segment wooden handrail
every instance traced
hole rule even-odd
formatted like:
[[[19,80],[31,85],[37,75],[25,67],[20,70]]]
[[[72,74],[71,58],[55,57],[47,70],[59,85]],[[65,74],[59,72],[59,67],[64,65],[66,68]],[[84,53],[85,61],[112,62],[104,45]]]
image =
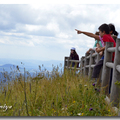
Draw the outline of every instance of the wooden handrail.
[[[120,38],[117,38],[116,43],[116,47],[113,47],[113,43],[110,42],[106,42],[106,45],[104,53],[104,60],[102,72],[101,77],[102,82],[101,87],[102,89],[105,88],[104,90],[106,95],[106,97],[109,93],[109,89],[108,89],[110,77],[111,67],[113,70],[113,74],[111,86],[110,103],[112,103],[111,105],[114,107],[118,107],[120,96],[120,88],[115,85],[116,80],[117,81],[120,82]],[[100,60],[101,56],[97,53],[94,53],[94,51],[91,51],[90,55],[86,54],[84,55],[86,56],[82,56],[80,61],[75,60],[71,60],[67,59],[70,57],[65,57],[67,63],[68,61],[73,62],[79,62],[80,64],[80,68],[76,68],[77,71],[79,69],[81,74],[88,75],[90,77],[92,73],[93,68],[94,68],[96,63]],[[114,64],[112,61],[112,55],[114,51],[115,53]],[[75,69],[72,66],[72,68],[67,66],[63,68]],[[96,62],[95,64],[94,58],[96,58]],[[120,116],[120,111],[119,114]]]

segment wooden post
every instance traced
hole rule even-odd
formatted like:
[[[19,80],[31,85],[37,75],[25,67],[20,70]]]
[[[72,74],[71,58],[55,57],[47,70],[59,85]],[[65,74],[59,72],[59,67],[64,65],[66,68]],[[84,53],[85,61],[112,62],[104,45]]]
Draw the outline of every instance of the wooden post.
[[[90,74],[89,73],[89,67],[87,67],[86,70],[86,75]],[[86,65],[89,65],[90,59],[90,57],[88,58],[87,59]],[[89,56],[89,54],[86,55]]]
[[[66,57],[64,57],[64,70],[65,72],[66,61]]]
[[[93,59],[92,55],[94,52],[94,50],[91,50],[90,58],[89,63],[89,71],[88,75],[90,78],[92,74],[92,70],[91,66],[93,63]]]
[[[101,80],[103,67],[102,67],[100,71],[99,77],[97,83],[98,86],[101,86]],[[101,57],[99,53],[97,54],[96,65],[98,63],[102,56]]]
[[[100,71],[99,76],[97,80],[97,84],[100,88],[101,87],[101,83],[102,79],[101,81],[102,77],[103,66],[102,66]],[[103,74],[104,74],[104,73],[103,72]]]
[[[111,68],[110,68],[106,66],[106,62],[112,62],[112,52],[108,52],[107,49],[108,48],[113,46],[113,43],[111,42],[106,42],[105,50],[104,55],[103,69],[102,74],[102,90],[106,92],[105,93],[107,96],[109,93],[109,88],[110,74]]]
[[[65,71],[65,70],[67,66],[68,61],[65,61],[70,57],[65,57],[64,60],[64,73]]]
[[[86,62],[86,54],[84,60],[83,58],[84,63],[84,67],[83,74],[85,77],[85,72],[86,68],[85,70]]]
[[[85,61],[85,57],[84,55],[83,62],[83,67],[82,72],[83,70],[83,76],[84,74],[84,67]]]
[[[101,57],[99,53],[97,55],[96,65],[97,64]]]
[[[120,89],[116,84],[115,86],[115,82],[119,81],[120,83],[120,73],[117,71],[116,66],[119,65],[120,65],[120,50],[119,52],[118,48],[120,45],[120,38],[116,40],[116,44],[115,55],[114,61],[113,72],[112,80],[111,91],[110,98],[110,102],[112,102],[112,106],[118,107],[119,100],[120,96],[119,97],[120,93]]]
[[[83,55],[81,58],[80,69],[80,73],[83,74],[83,70],[82,69],[84,65],[83,62]]]
[[[86,53],[85,52],[85,56],[84,60],[85,58],[84,63],[84,75],[87,75],[87,67],[86,69],[87,62],[87,58],[86,58],[88,54]]]
[[[70,61],[69,63],[70,58],[68,57],[67,65],[67,69],[69,69]]]
[[[65,68],[67,65],[66,61],[67,57],[65,57],[64,60],[64,71],[65,69]]]

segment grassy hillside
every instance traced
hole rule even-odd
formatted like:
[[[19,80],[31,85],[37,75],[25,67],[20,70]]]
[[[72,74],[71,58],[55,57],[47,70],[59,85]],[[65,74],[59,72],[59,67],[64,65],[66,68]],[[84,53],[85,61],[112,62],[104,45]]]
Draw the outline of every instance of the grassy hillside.
[[[65,71],[65,73],[61,76],[59,71],[59,67],[53,67],[52,75],[49,79],[42,74],[40,74],[36,77],[32,78],[28,76],[25,80],[25,76],[21,76],[13,81],[8,83],[8,84],[0,93],[0,116],[117,116],[117,114],[113,111],[112,111],[110,106],[106,104],[104,100],[105,96],[95,89],[95,88],[87,77],[84,77],[79,74],[75,74],[75,72],[73,71]],[[28,74],[29,76],[29,73],[25,73]],[[49,72],[48,75],[49,77]]]

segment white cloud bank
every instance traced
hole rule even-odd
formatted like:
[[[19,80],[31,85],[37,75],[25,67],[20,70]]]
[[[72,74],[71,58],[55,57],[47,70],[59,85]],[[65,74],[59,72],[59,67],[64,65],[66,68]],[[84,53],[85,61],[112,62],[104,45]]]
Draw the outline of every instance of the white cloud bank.
[[[63,60],[65,56],[69,56],[71,47],[76,47],[77,52],[79,55],[79,57],[84,56],[85,52],[91,47],[94,45],[94,39],[81,34],[82,35],[78,35],[74,29],[78,29],[94,33],[97,31],[99,26],[104,23],[113,23],[115,26],[117,31],[120,33],[120,24],[119,19],[120,21],[120,15],[119,17],[120,11],[119,4],[109,5],[103,5],[95,4],[91,5],[87,4],[79,5],[81,4],[41,4],[37,4],[37,6],[34,4],[29,4],[25,5],[21,4],[20,5],[16,4],[0,4],[0,47],[1,51],[0,52],[1,58],[10,58],[27,59],[50,60]]]

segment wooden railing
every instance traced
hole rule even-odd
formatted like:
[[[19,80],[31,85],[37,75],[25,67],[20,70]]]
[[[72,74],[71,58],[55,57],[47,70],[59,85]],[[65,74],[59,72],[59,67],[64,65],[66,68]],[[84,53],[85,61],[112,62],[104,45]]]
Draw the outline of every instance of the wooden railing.
[[[103,66],[101,70],[99,80],[98,82],[101,82],[101,89],[105,91],[106,96],[108,97],[109,93],[109,88],[110,76],[111,68],[113,68],[112,81],[111,85],[110,102],[113,107],[117,107],[117,108],[119,107],[120,93],[120,88],[115,84],[117,81],[120,82],[120,38],[117,38],[116,43],[116,47],[113,47],[113,43],[111,42],[106,42],[106,45],[104,53],[104,61]],[[80,70],[80,74],[84,75],[85,77],[86,75],[91,78],[93,68],[97,62],[99,61],[101,57],[98,53],[94,53],[93,49],[89,55],[86,52],[85,56],[82,56],[80,61],[73,60],[69,60],[69,57],[65,57],[64,64],[64,69],[74,69],[74,67],[71,67],[69,66],[70,62],[78,62],[80,63],[80,67],[75,69]],[[112,53],[115,52],[114,64],[112,61]],[[95,62],[96,59],[96,63]]]
[[[70,57],[65,57],[64,64],[64,69],[75,69],[74,67],[71,67],[72,62],[79,63],[81,62],[78,60],[70,60]],[[79,68],[80,67],[76,68],[76,70],[77,70],[81,69]]]

